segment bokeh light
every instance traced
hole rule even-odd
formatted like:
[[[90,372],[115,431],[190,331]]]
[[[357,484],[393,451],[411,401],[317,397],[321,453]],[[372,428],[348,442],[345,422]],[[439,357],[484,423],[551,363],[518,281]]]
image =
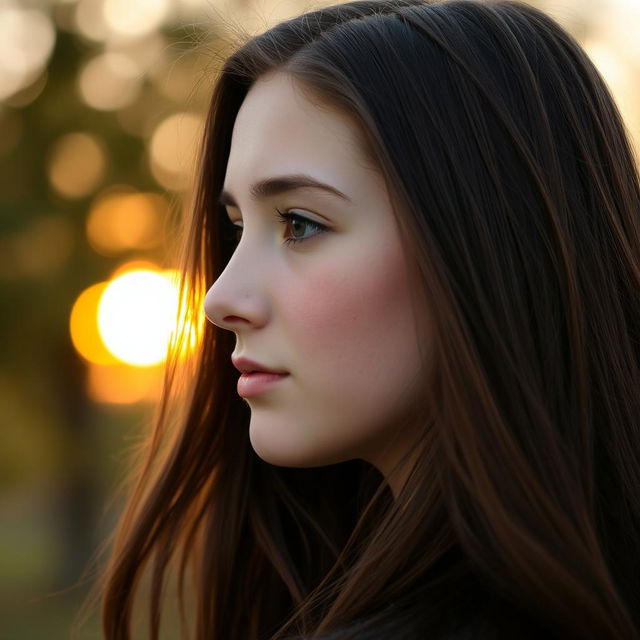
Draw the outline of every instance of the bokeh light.
[[[85,289],[78,297],[72,308],[69,324],[71,338],[74,346],[80,355],[86,360],[95,364],[110,365],[118,362],[105,345],[100,334],[97,321],[99,301],[109,282],[100,282]]]
[[[109,351],[122,361],[137,366],[147,366],[157,364],[165,359],[171,335],[176,325],[178,308],[178,292],[174,284],[164,274],[148,270],[135,270],[120,275],[109,283],[101,297],[98,309],[98,326],[103,340]]]
[[[163,379],[163,367],[159,366],[151,367],[132,367],[122,363],[108,365],[90,364],[88,372],[87,391],[90,398],[95,402],[107,404],[132,404],[142,402],[153,402],[159,400]]]
[[[169,54],[167,49],[168,41],[161,33],[154,32],[144,37],[115,43],[111,45],[107,45],[108,50],[116,51],[128,57],[130,61],[134,64],[140,74],[154,74],[165,68],[162,64],[167,60],[174,60]]]
[[[78,0],[74,17],[75,26],[79,34],[90,40],[98,42],[104,42],[114,35],[106,23],[103,12],[103,0]]]
[[[134,259],[121,264],[111,273],[110,280],[112,281],[121,275],[134,271],[151,271],[155,273],[160,271],[159,267],[153,261],[144,259]]]
[[[87,221],[87,237],[94,250],[103,255],[112,255],[131,249],[145,250],[158,247],[163,239],[163,226],[169,211],[169,204],[163,196],[157,193],[111,192],[97,199],[90,211]]]
[[[48,60],[55,42],[55,31],[51,20],[48,15],[36,9],[21,8],[16,3],[4,1],[0,6],[0,100],[10,96],[31,83],[37,78]]]
[[[123,449],[151,426],[144,417],[159,398],[166,363],[142,364],[134,348],[141,339],[157,333],[156,357],[163,358],[168,342],[182,359],[199,352],[199,340],[207,324],[202,307],[203,290],[182,292],[188,302],[175,322],[178,274],[159,267],[173,263],[167,252],[175,246],[168,225],[190,216],[194,161],[213,82],[240,32],[257,33],[279,20],[309,8],[332,4],[336,0],[0,0],[0,160],[3,178],[1,196],[0,279],[5,345],[0,364],[0,404],[5,424],[0,445],[0,549],[8,550],[0,570],[0,591],[3,595],[2,638],[67,638],[83,589],[65,589],[76,581],[93,544],[112,526],[111,518],[96,519],[107,490],[123,476]],[[530,0],[531,4],[551,14],[582,43],[609,85],[640,154],[640,0]],[[145,271],[166,279],[173,289],[161,287],[166,308],[149,299],[146,322],[137,327],[134,302],[116,307],[108,324],[122,337],[118,358],[108,349],[98,324],[99,303],[108,288],[133,271]],[[177,393],[188,392],[193,378],[179,375]],[[151,294],[147,285],[133,295],[137,304]],[[101,637],[97,629],[79,630],[78,637]],[[61,587],[68,595],[50,598],[43,595]]]
[[[186,357],[196,348],[198,337],[196,323],[191,315],[184,314],[178,321],[179,275],[175,269],[162,270],[149,261],[135,260],[121,265],[108,281],[97,283],[84,290],[75,301],[70,315],[69,326],[72,341],[77,351],[89,363],[100,366],[93,369],[93,397],[124,398],[123,394],[118,391],[122,372],[126,372],[125,379],[132,379],[129,369],[161,367],[178,328],[182,337],[179,356]],[[142,376],[140,391],[126,395],[126,399],[108,401],[135,402],[137,397],[149,399],[149,377]]]
[[[78,78],[78,89],[83,100],[91,107],[101,110],[113,110],[121,108],[133,102],[139,93],[141,80],[139,68],[129,56],[118,52],[106,52],[91,59],[83,68]]]
[[[171,0],[104,0],[103,10],[104,20],[107,26],[115,32],[128,37],[138,37],[151,33],[160,27],[168,16],[171,5]]]
[[[203,126],[203,118],[195,113],[181,112],[170,116],[161,122],[152,135],[149,148],[151,171],[158,182],[165,188],[179,191],[191,187],[197,144],[200,138]]]
[[[58,193],[68,198],[78,198],[86,196],[93,192],[104,177],[107,159],[103,145],[95,135],[79,132],[73,132],[65,135],[58,139],[53,148],[48,165],[48,175],[50,183]]]
[[[623,117],[634,144],[640,151],[640,111],[637,94],[637,84],[636,79],[640,70],[640,64],[635,68],[627,58],[625,53],[605,40],[589,39],[583,43],[583,47],[602,75],[614,96],[618,107]]]
[[[26,106],[38,98],[46,86],[48,78],[48,73],[44,70],[37,74],[31,75],[28,82],[21,87],[17,92],[4,100],[4,104],[13,108]]]

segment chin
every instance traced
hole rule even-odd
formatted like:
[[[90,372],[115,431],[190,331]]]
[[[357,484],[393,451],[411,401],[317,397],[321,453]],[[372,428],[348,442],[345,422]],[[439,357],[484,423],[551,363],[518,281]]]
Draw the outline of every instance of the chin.
[[[345,461],[346,458],[342,457],[334,452],[320,452],[317,447],[306,446],[302,443],[293,442],[291,438],[276,438],[271,433],[267,438],[250,430],[250,439],[251,445],[255,452],[263,461],[276,466],[298,468],[307,468],[325,466]]]

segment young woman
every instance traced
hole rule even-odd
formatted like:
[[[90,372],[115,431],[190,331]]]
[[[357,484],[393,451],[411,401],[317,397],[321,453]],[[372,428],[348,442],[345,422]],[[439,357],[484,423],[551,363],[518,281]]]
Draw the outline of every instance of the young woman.
[[[184,283],[192,309],[204,308],[208,318],[194,372],[188,379],[171,368],[160,417],[119,530],[106,580],[103,616],[106,639],[129,639],[134,596],[149,569],[150,637],[158,639],[166,616],[163,586],[175,575],[184,600],[183,635],[201,640],[491,638],[631,639],[640,637],[640,192],[634,159],[619,113],[595,68],[574,40],[546,15],[526,5],[512,2],[364,0],[323,9],[289,20],[248,41],[226,61],[214,89],[202,147],[201,168],[185,254]],[[178,381],[187,404],[182,414],[168,410]]]

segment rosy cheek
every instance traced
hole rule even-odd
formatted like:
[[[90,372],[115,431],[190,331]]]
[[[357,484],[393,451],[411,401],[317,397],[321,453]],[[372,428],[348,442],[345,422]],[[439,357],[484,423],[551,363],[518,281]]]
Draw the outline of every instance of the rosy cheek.
[[[366,373],[376,355],[380,356],[381,343],[390,332],[397,332],[408,303],[403,260],[396,249],[365,256],[350,255],[350,260],[334,261],[331,268],[316,268],[307,270],[296,282],[294,290],[290,289],[281,311],[296,354],[313,359],[316,366],[324,361],[337,369],[347,366],[353,375],[359,371]]]

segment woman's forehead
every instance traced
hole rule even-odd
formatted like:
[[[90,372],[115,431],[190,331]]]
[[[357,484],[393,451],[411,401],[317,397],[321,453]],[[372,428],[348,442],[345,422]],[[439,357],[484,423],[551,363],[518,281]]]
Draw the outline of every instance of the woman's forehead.
[[[272,175],[306,173],[331,184],[345,193],[353,184],[371,180],[373,176],[362,154],[359,131],[352,120],[337,110],[312,102],[308,92],[301,91],[291,76],[283,73],[275,73],[261,78],[252,86],[240,108],[233,129],[225,186],[231,192],[237,191],[240,185]]]

